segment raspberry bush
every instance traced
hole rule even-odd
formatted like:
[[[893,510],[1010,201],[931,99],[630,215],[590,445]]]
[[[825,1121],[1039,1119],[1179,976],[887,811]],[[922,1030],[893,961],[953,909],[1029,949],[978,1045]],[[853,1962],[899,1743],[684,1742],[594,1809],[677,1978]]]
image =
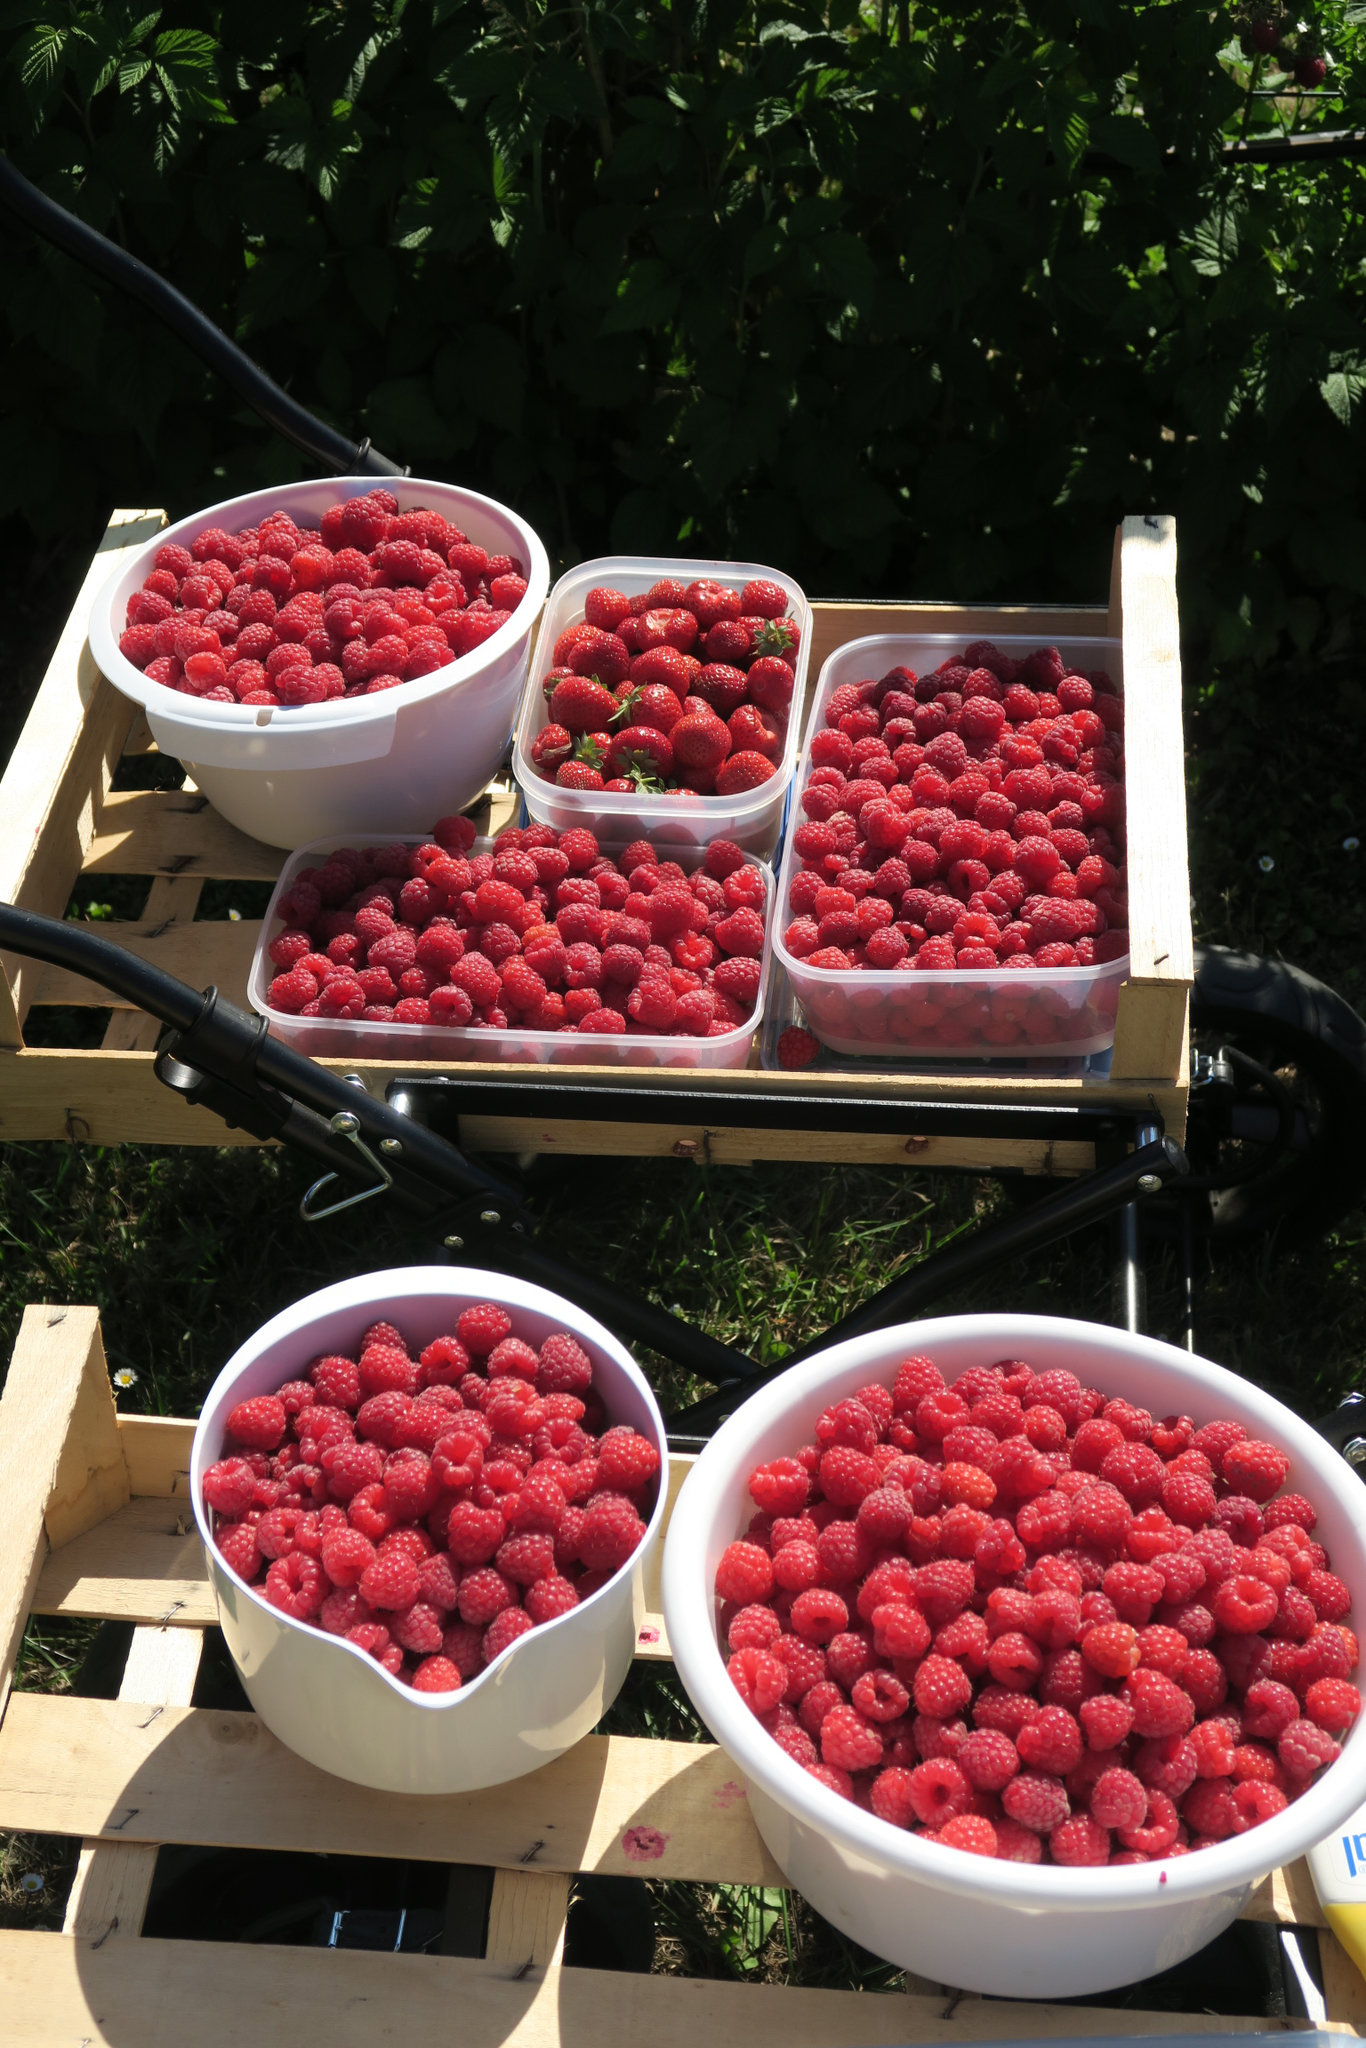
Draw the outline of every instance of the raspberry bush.
[[[1282,1493],[1290,1461],[1234,1421],[1154,1416],[1056,1369],[1039,1372],[1020,1359],[964,1371],[950,1387],[931,1358],[905,1358],[891,1386],[871,1384],[823,1411],[811,1441],[753,1471],[749,1484],[757,1512],[717,1565],[718,1624],[733,1684],[781,1748],[821,1783],[897,1826],[968,1852],[1034,1863],[1129,1864],[1200,1851],[1282,1812],[1336,1756],[1361,1707],[1349,1595],[1314,1536],[1316,1510],[1300,1493]]]
[[[513,1318],[496,1303],[475,1303],[460,1313],[454,1328],[418,1350],[387,1320],[358,1333],[355,1355],[322,1354],[273,1394],[246,1399],[229,1412],[223,1455],[204,1472],[203,1490],[217,1548],[235,1572],[289,1618],[351,1641],[417,1691],[449,1692],[478,1675],[522,1634],[575,1608],[626,1564],[643,1539],[661,1465],[658,1449],[632,1427],[611,1424],[594,1389],[591,1358],[569,1332],[553,1332],[537,1347],[515,1336]]]

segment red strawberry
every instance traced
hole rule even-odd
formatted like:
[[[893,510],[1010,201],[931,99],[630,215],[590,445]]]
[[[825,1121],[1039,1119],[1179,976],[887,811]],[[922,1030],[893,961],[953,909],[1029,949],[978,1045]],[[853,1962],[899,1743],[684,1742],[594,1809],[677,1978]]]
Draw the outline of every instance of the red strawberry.
[[[679,769],[712,777],[730,752],[731,742],[727,727],[709,708],[704,716],[696,713],[684,715],[673,728],[670,735],[676,764]]]
[[[572,735],[564,725],[551,723],[542,728],[531,743],[530,754],[533,763],[548,776],[571,753],[573,744]]]
[[[749,750],[731,754],[716,774],[716,789],[718,794],[729,796],[737,795],[759,786],[773,777],[776,772],[774,762],[758,751]]]
[[[542,682],[542,690],[547,703],[549,703],[558,684],[572,675],[573,671],[562,665],[553,665],[548,671]]]
[[[562,763],[555,775],[557,785],[567,788],[601,790],[604,786],[604,779],[599,771],[584,762],[575,760]]]
[[[704,646],[709,663],[747,664],[754,651],[755,621],[740,618],[722,618],[706,632]]]
[[[754,637],[754,651],[757,656],[781,656],[791,661],[795,659],[800,643],[800,632],[795,621],[789,616],[779,620],[766,620],[756,631]]]
[[[614,735],[607,755],[606,766],[611,776],[631,776],[635,774],[663,782],[671,773],[673,766],[673,750],[669,737],[662,731],[649,725],[631,725]]]
[[[584,733],[605,726],[616,710],[616,703],[610,691],[601,683],[586,675],[566,678],[558,684],[550,700],[552,722],[566,727],[572,733]]]
[[[687,695],[690,675],[689,660],[676,646],[666,643],[648,649],[633,658],[629,677],[634,686],[664,685],[669,688],[681,699]]]
[[[654,584],[637,606],[637,610],[642,612],[654,609],[682,609],[685,603],[685,586],[677,580],[665,579]]]
[[[686,655],[696,643],[699,624],[691,610],[656,608],[639,614],[628,623],[631,642],[637,655],[667,645]]]
[[[751,702],[785,720],[795,687],[795,673],[787,661],[777,656],[763,655],[752,663],[747,674],[748,693]]]
[[[635,723],[653,726],[661,732],[668,733],[683,715],[683,704],[678,694],[664,685],[651,684],[636,693],[631,715]]]
[[[700,579],[688,586],[684,596],[684,604],[695,617],[703,633],[723,618],[739,618],[742,609],[740,593],[712,579]]]
[[[696,681],[696,693],[705,699],[722,718],[726,718],[745,701],[748,693],[747,679],[743,671],[728,664],[716,662],[705,665]]]
[[[741,593],[741,607],[743,615],[751,615],[767,618],[780,618],[787,612],[788,600],[786,592],[774,581],[758,579],[746,584]]]
[[[609,688],[628,677],[631,657],[626,645],[616,633],[605,632],[598,628],[586,627],[582,636],[570,651],[567,664],[574,673],[583,676],[592,676]]]
[[[782,735],[775,719],[755,704],[741,704],[727,722],[733,749],[758,751],[773,760],[777,759],[782,747]]]
[[[553,650],[553,659],[556,667],[566,667],[571,654],[585,637],[597,630],[585,621],[568,628],[558,637]]]
[[[585,623],[611,633],[615,631],[622,619],[631,615],[634,609],[634,601],[611,587],[599,586],[589,591],[585,600]]]

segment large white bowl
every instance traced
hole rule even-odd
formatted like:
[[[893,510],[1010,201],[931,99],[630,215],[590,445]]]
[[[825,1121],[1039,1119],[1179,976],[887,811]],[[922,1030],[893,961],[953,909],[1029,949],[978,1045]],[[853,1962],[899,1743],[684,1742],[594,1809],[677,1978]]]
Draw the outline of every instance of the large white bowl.
[[[591,1730],[614,1699],[629,1670],[645,1609],[644,1572],[662,1527],[667,1493],[667,1441],[658,1407],[642,1372],[616,1338],[573,1304],[543,1288],[466,1266],[395,1268],[338,1283],[306,1297],[266,1323],[228,1362],[207,1397],[191,1451],[191,1494],[225,1639],[254,1710],[277,1737],[309,1762],[337,1776],[378,1789],[408,1793],[468,1792],[512,1780],[556,1759]],[[313,1357],[332,1351],[350,1354],[366,1326],[389,1317],[419,1346],[450,1330],[462,1308],[487,1299],[511,1311],[519,1334],[538,1344],[552,1330],[567,1329],[593,1359],[594,1383],[612,1422],[630,1424],[657,1446],[662,1460],[657,1500],[640,1547],[612,1579],[573,1610],[522,1635],[486,1669],[453,1694],[416,1694],[356,1645],[280,1613],[232,1569],[214,1544],[201,1490],[204,1470],[224,1454],[226,1417],[238,1402],[303,1374]]]
[[[533,628],[549,587],[549,560],[536,532],[512,510],[474,492],[444,483],[410,478],[339,477],[279,486],[213,505],[163,530],[110,579],[93,606],[89,630],[90,648],[103,675],[143,707],[159,749],[181,760],[201,790],[228,821],[265,843],[292,848],[326,835],[351,831],[421,831],[472,802],[498,768],[511,738]],[[304,525],[316,525],[330,504],[367,493],[382,482],[404,510],[428,507],[452,521],[489,552],[515,555],[524,564],[529,589],[509,621],[472,653],[399,689],[312,706],[290,708],[209,703],[150,680],[118,650],[129,599],[144,581],[160,548],[173,541],[187,546],[209,526],[237,532],[279,508]]]
[[[773,1742],[733,1690],[718,1646],[713,1581],[719,1557],[754,1512],[746,1482],[754,1466],[808,1441],[821,1410],[873,1380],[890,1381],[897,1361],[911,1352],[931,1356],[951,1383],[968,1366],[1021,1357],[1038,1369],[1067,1368],[1087,1383],[1161,1413],[1232,1417],[1291,1456],[1290,1487],[1311,1497],[1319,1511],[1317,1534],[1352,1593],[1356,1615],[1366,1614],[1366,1498],[1360,1480],[1315,1432],[1272,1398],[1218,1366],[1156,1340],[1085,1322],[1023,1315],[970,1315],[921,1321],[847,1341],[809,1359],[748,1399],[701,1455],[674,1508],[663,1567],[664,1613],[676,1663],[696,1709],[745,1777],[758,1830],[787,1877],[829,1921],[874,1952],[937,1982],[997,1995],[1036,1998],[1080,1995],[1135,1981],[1174,1965],[1210,1941],[1239,1914],[1256,1882],[1334,1832],[1366,1795],[1366,1719],[1350,1731],[1340,1759],[1280,1815],[1221,1845],[1166,1862],[1108,1868],[1027,1867],[958,1852],[904,1833],[819,1784]]]

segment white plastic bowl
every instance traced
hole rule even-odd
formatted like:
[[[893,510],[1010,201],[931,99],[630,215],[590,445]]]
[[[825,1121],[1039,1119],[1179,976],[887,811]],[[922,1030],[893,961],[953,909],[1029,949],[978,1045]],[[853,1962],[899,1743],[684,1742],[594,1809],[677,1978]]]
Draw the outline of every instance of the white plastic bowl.
[[[96,664],[113,684],[145,709],[152,734],[161,750],[181,760],[201,790],[232,825],[269,844],[292,848],[331,832],[422,830],[471,803],[499,766],[511,737],[533,628],[549,584],[548,558],[538,535],[520,516],[489,498],[452,485],[410,478],[340,477],[279,486],[211,506],[163,530],[110,579],[92,609],[88,638]],[[285,509],[302,525],[316,525],[330,504],[366,493],[382,481],[405,510],[426,507],[441,513],[491,553],[513,554],[525,565],[528,589],[512,618],[473,653],[395,690],[313,706],[290,708],[209,703],[150,680],[118,651],[128,600],[144,581],[160,548],[173,541],[187,546],[209,526],[234,531],[256,524],[269,510]]]
[[[561,577],[549,595],[523,697],[514,756],[514,772],[531,817],[560,831],[584,826],[600,838],[622,844],[639,837],[659,844],[705,846],[716,838],[729,838],[748,851],[767,858],[776,846],[796,762],[813,624],[808,600],[789,575],[762,565],[700,560],[624,556],[600,558],[581,564]],[[636,598],[665,578],[685,583],[706,577],[737,589],[752,580],[773,580],[790,593],[790,613],[801,635],[794,667],[795,683],[782,754],[772,779],[737,796],[701,795],[684,791],[663,795],[568,789],[540,776],[530,757],[532,742],[549,717],[542,686],[559,634],[582,620],[588,591],[603,584]]]
[[[721,1429],[695,1465],[673,1511],[663,1569],[664,1614],[679,1673],[699,1713],[745,1778],[758,1831],[787,1877],[829,1921],[874,1952],[937,1982],[1001,1996],[1043,1998],[1081,1995],[1144,1979],[1194,1954],[1237,1917],[1256,1882],[1334,1832],[1366,1795],[1366,1719],[1359,1720],[1344,1742],[1342,1757],[1280,1815],[1221,1845],[1166,1862],[1108,1868],[1028,1867],[957,1852],[904,1833],[819,1784],[769,1737],[732,1687],[717,1640],[714,1577],[719,1557],[754,1512],[746,1481],[755,1466],[809,1439],[820,1411],[874,1379],[890,1382],[899,1359],[914,1352],[932,1357],[951,1383],[968,1366],[1021,1357],[1040,1370],[1058,1368],[1161,1414],[1186,1411],[1201,1421],[1229,1415],[1291,1457],[1290,1487],[1311,1497],[1320,1514],[1316,1533],[1352,1594],[1356,1616],[1366,1616],[1366,1495],[1351,1468],[1293,1413],[1231,1372],[1162,1342],[1099,1325],[1048,1317],[985,1314],[927,1320],[853,1339],[805,1361],[750,1398]]]
[[[616,1338],[572,1303],[542,1288],[498,1274],[467,1267],[411,1267],[370,1274],[318,1290],[271,1319],[229,1360],[207,1397],[191,1450],[191,1494],[225,1639],[254,1710],[277,1737],[307,1761],[336,1776],[381,1790],[427,1794],[473,1791],[517,1778],[556,1759],[591,1730],[614,1699],[629,1670],[645,1608],[643,1573],[662,1527],[667,1493],[667,1440],[657,1404],[640,1369]],[[312,1358],[330,1351],[350,1352],[369,1323],[388,1316],[418,1345],[450,1330],[461,1309],[483,1299],[500,1302],[534,1343],[557,1328],[569,1330],[591,1354],[595,1385],[613,1422],[630,1424],[657,1446],[662,1460],[658,1496],[639,1550],[605,1585],[567,1613],[524,1634],[481,1673],[452,1694],[416,1694],[357,1646],[279,1612],[229,1566],[211,1539],[211,1517],[202,1500],[203,1471],[223,1455],[226,1418],[236,1403],[303,1374]]]

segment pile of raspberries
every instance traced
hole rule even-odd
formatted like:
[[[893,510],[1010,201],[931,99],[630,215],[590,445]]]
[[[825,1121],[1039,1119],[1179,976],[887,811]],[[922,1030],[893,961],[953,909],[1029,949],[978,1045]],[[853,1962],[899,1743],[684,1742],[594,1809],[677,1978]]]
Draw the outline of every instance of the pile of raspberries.
[[[734,797],[773,779],[782,756],[793,696],[800,633],[783,586],[768,580],[752,580],[739,589],[705,578],[688,584],[664,579],[636,599],[604,586],[588,591],[583,621],[559,634],[543,684],[550,719],[530,742],[530,759],[542,778],[571,789],[654,794],[677,792]]]
[[[268,986],[267,1005],[287,1014],[415,1025],[621,1036],[719,1037],[751,1018],[759,996],[766,933],[767,871],[730,841],[715,840],[691,874],[641,841],[608,858],[585,828],[508,827],[489,850],[474,854],[474,824],[459,815],[437,822],[430,842],[335,849],[321,868],[303,867],[276,907],[285,922],[266,950],[280,971]]]
[[[975,970],[1084,967],[1122,958],[1128,950],[1124,856],[1123,703],[1106,672],[1071,673],[1056,648],[1039,649],[1019,661],[979,641],[926,677],[899,666],[877,681],[839,685],[810,744],[811,772],[803,792],[783,944],[808,967],[825,970]]]
[[[588,1353],[569,1332],[553,1331],[537,1347],[517,1336],[505,1308],[483,1301],[463,1310],[452,1333],[437,1337],[416,1355],[398,1327],[384,1319],[363,1331],[355,1358],[328,1353],[274,1392],[239,1402],[228,1417],[224,1455],[204,1473],[204,1501],[215,1517],[214,1543],[231,1568],[281,1613],[356,1644],[415,1691],[450,1692],[474,1677],[527,1631],[577,1607],[627,1563],[643,1539],[661,1461],[657,1448],[630,1426],[607,1426]]]
[[[723,1554],[714,1580],[733,1685],[782,1749],[823,1785],[897,1827],[957,1849],[1023,1863],[1137,1864],[1206,1848],[1280,1813],[1335,1757],[1360,1708],[1349,1592],[1314,1537],[1315,1507],[1283,1487],[1290,1461],[1235,1421],[1162,1417],[1083,1386],[1073,1374],[1014,1360],[962,1372],[951,1387],[927,1356],[903,1360],[891,1388],[871,1384],[821,1414],[813,1442],[755,1469],[748,1485],[759,1512]]]
[[[119,650],[150,679],[214,703],[295,707],[385,691],[425,676],[471,652],[509,620],[526,595],[525,567],[511,555],[491,556],[439,513],[421,508],[401,511],[392,492],[379,489],[332,505],[321,515],[320,530],[299,527],[287,511],[271,511],[257,526],[232,534],[210,527],[186,547],[169,543],[157,551],[153,570],[129,601]]]

